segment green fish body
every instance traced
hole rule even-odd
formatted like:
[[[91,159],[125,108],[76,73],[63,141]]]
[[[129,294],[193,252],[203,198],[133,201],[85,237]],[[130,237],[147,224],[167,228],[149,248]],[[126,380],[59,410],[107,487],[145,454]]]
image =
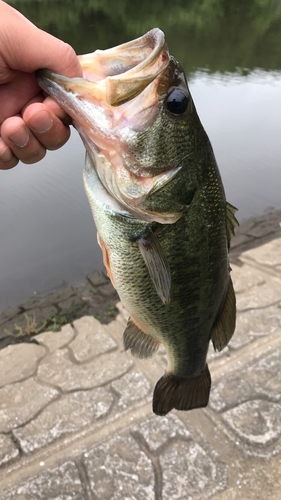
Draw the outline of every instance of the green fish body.
[[[235,330],[235,296],[230,275],[228,256],[229,243],[237,222],[234,215],[236,209],[226,202],[223,187],[211,145],[198,117],[183,72],[177,62],[170,56],[161,31],[156,29],[136,40],[107,51],[97,51],[91,56],[80,56],[86,79],[69,79],[43,71],[38,77],[40,85],[55,98],[73,118],[87,149],[84,182],[93,214],[108,274],[130,316],[123,338],[124,350],[130,349],[133,356],[141,358],[151,358],[163,343],[169,360],[166,372],[156,385],[153,398],[153,411],[159,415],[165,415],[172,409],[185,410],[207,406],[211,383],[206,358],[210,339],[217,350],[224,349]],[[145,54],[139,62],[138,53]],[[105,77],[99,80],[94,74]],[[78,89],[80,97],[77,104]]]

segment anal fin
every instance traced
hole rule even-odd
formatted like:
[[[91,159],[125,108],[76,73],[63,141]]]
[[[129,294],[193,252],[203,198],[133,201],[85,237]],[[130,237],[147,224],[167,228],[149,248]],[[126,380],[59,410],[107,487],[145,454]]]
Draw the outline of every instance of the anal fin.
[[[225,301],[222,310],[215,323],[212,329],[211,334],[211,339],[215,350],[220,351],[228,344],[233,334],[235,329],[236,319],[236,303],[235,294],[231,278],[230,279],[228,289]]]
[[[180,377],[170,374],[165,374],[157,383],[154,390],[153,401],[153,412],[159,416],[163,416],[173,409],[185,411],[197,408],[206,407],[208,403],[211,384],[211,379],[209,370],[207,364],[204,370],[197,376],[193,378],[186,378]]]
[[[145,359],[153,357],[156,353],[160,345],[160,343],[150,335],[141,330],[134,322],[130,317],[128,323],[123,335],[123,345],[125,351],[131,349],[131,354],[135,357],[141,359]]]

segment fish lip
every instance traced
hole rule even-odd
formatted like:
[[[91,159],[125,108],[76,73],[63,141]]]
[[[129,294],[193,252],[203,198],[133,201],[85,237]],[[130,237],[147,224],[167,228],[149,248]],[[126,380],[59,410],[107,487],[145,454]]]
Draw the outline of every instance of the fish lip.
[[[131,100],[138,95],[167,68],[170,58],[168,48],[165,42],[165,35],[160,29],[154,28],[144,35],[134,40],[106,50],[97,50],[92,53],[79,56],[78,57],[84,73],[83,78],[69,78],[55,73],[48,69],[38,70],[36,74],[39,85],[45,90],[46,84],[46,80],[50,82],[56,83],[66,91],[70,91],[75,94],[75,86],[79,87],[78,95],[84,92],[80,90],[84,88],[87,95],[90,93],[98,99],[102,99],[110,106],[119,106],[124,103]]]

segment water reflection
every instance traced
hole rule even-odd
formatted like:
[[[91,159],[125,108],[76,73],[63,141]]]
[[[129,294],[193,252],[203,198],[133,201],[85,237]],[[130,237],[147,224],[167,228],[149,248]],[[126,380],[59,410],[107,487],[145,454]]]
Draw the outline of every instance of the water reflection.
[[[239,220],[259,214],[271,208],[281,208],[280,190],[281,186],[280,166],[281,162],[280,123],[281,95],[281,7],[278,1],[253,1],[231,0],[201,1],[171,0],[132,2],[128,0],[74,0],[30,1],[26,0],[10,2],[37,25],[72,44],[78,53],[85,53],[100,48],[106,48],[139,36],[154,26],[164,29],[171,53],[180,61],[186,72],[197,109],[213,145],[225,186],[228,200],[239,207]],[[76,285],[88,271],[102,266],[102,259],[96,240],[95,230],[82,182],[84,150],[75,130],[68,144],[59,151],[51,153],[38,165],[19,165],[16,169],[1,173],[0,196],[1,258],[0,281],[0,309],[25,300],[35,292],[44,293],[66,282]]]

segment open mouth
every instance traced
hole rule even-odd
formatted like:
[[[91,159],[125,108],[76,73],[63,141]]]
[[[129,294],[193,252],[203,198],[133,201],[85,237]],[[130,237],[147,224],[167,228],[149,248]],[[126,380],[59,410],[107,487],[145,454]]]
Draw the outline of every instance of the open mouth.
[[[47,70],[38,70],[37,76],[40,86],[49,93],[56,83],[63,91],[71,92],[81,99],[85,99],[96,104],[102,101],[109,106],[119,106],[133,99],[137,96],[166,69],[169,63],[169,54],[164,35],[160,29],[156,28],[137,39],[107,50],[97,50],[90,54],[79,56],[85,78],[74,78],[70,79]]]

